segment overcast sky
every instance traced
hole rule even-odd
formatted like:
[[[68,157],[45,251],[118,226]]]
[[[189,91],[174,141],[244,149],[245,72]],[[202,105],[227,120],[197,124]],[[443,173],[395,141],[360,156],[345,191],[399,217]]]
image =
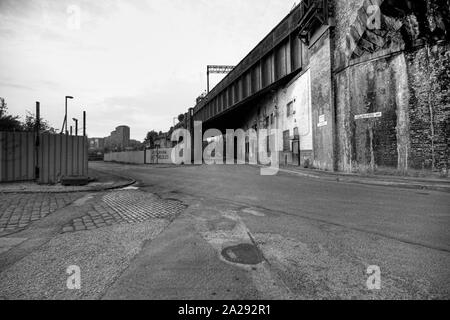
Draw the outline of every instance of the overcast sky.
[[[69,119],[82,117],[82,110],[86,110],[88,115],[88,134],[92,137],[106,137],[118,124],[131,126],[131,138],[142,141],[148,130],[167,131],[173,123],[173,118],[195,104],[196,97],[206,89],[206,64],[223,64],[236,65],[294,6],[294,0],[70,0],[0,0],[0,96],[6,99],[10,113],[24,117],[27,109],[34,112],[35,101],[41,101],[42,116],[56,128],[60,130],[64,115],[64,95],[72,95],[76,98],[69,102]],[[213,84],[221,79],[216,75]]]

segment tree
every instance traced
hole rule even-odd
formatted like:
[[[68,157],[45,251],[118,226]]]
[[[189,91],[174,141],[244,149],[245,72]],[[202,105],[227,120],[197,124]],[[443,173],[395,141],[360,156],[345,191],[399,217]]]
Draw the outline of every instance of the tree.
[[[7,109],[7,105],[4,98],[0,97],[0,118],[4,118],[2,117],[6,116]]]
[[[25,118],[25,122],[23,124],[23,130],[26,131],[34,131],[35,129],[37,119],[35,114],[27,110],[27,114]],[[49,125],[48,121],[44,120],[41,116],[40,121],[40,126],[39,131],[42,132],[46,132],[55,134],[56,130]]]
[[[153,131],[148,132],[146,138],[144,140],[144,144],[152,149],[154,148],[155,141],[158,136],[158,133],[156,131],[152,130]]]
[[[180,114],[178,117],[178,121],[181,122],[183,122],[185,118],[185,115],[184,114]]]
[[[12,116],[7,114],[7,103],[6,103],[4,98],[0,97],[0,131],[21,131],[22,129],[22,125],[20,121],[18,116]]]

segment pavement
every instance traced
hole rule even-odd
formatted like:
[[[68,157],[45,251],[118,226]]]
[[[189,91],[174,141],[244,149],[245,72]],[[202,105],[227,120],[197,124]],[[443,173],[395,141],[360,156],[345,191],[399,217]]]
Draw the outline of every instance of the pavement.
[[[113,190],[59,194],[50,194],[45,206],[34,204],[26,207],[27,200],[19,201],[34,194],[3,194],[8,203],[1,210],[17,210],[27,217],[34,208],[44,209],[43,216],[35,214],[35,220],[11,233],[0,235],[0,299],[270,299],[450,299],[450,201],[447,193],[433,189],[421,190],[394,186],[362,184],[334,179],[327,180],[282,171],[276,176],[261,176],[256,166],[152,166],[124,165],[98,162],[90,164],[90,168],[106,175],[123,176],[136,181],[135,185]],[[81,273],[81,289],[69,290],[67,267],[79,266]],[[380,268],[381,289],[367,287],[369,265]]]
[[[0,194],[13,193],[60,193],[81,192],[100,191],[121,188],[132,185],[135,181],[126,177],[109,173],[106,173],[90,168],[89,173],[90,183],[85,186],[64,186],[59,183],[54,185],[50,185],[38,184],[32,181],[0,183]]]
[[[153,239],[159,234],[180,214],[185,210],[185,206],[178,201],[171,199],[166,200],[154,195],[140,191],[133,187],[128,187],[121,189],[104,191],[62,194],[47,194],[52,197],[70,196],[67,202],[61,202],[61,207],[56,207],[48,214],[33,221],[25,227],[12,229],[12,233],[0,234],[0,299],[101,299],[107,290],[129,266],[130,263],[141,250],[144,243]],[[71,290],[68,284],[70,272],[74,266],[80,269],[81,290]],[[16,194],[26,203],[31,194]],[[5,199],[11,198],[13,194],[4,194]]]
[[[0,236],[26,228],[32,223],[41,219],[68,205],[70,203],[80,197],[80,195],[75,193],[57,193],[59,194],[50,193],[38,194],[40,193],[28,194],[10,194],[0,193]]]
[[[450,178],[447,176],[426,175],[422,176],[404,176],[380,174],[361,174],[351,173],[333,172],[297,167],[299,166],[281,166],[280,171],[305,177],[320,179],[328,181],[333,181],[362,184],[384,186],[413,189],[434,190],[450,192]]]

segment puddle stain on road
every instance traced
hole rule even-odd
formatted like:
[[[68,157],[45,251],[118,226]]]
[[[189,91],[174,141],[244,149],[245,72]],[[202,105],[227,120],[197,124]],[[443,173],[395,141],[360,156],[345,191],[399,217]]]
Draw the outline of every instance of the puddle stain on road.
[[[224,258],[232,263],[236,263],[250,265],[257,265],[263,261],[263,257],[261,253],[258,248],[251,244],[245,243],[229,247],[223,249],[221,253]]]
[[[235,210],[211,210],[206,217],[196,217],[200,235],[206,241],[217,251],[218,257],[221,261],[246,270],[249,277],[257,289],[265,299],[292,299],[293,296],[290,290],[270,267],[259,248],[255,245],[251,238],[251,233]]]

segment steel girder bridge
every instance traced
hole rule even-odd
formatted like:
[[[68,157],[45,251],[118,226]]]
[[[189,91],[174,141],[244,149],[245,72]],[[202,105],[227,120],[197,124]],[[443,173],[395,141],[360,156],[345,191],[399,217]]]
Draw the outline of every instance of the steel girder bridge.
[[[294,8],[236,67],[227,69],[228,75],[203,98],[197,104],[191,112],[194,121],[202,121],[206,127],[222,128],[227,122],[228,127],[237,118],[239,113],[243,112],[260,96],[288,82],[306,67],[309,63],[308,46],[313,32],[320,27],[330,23],[329,4],[328,0],[304,0]]]

